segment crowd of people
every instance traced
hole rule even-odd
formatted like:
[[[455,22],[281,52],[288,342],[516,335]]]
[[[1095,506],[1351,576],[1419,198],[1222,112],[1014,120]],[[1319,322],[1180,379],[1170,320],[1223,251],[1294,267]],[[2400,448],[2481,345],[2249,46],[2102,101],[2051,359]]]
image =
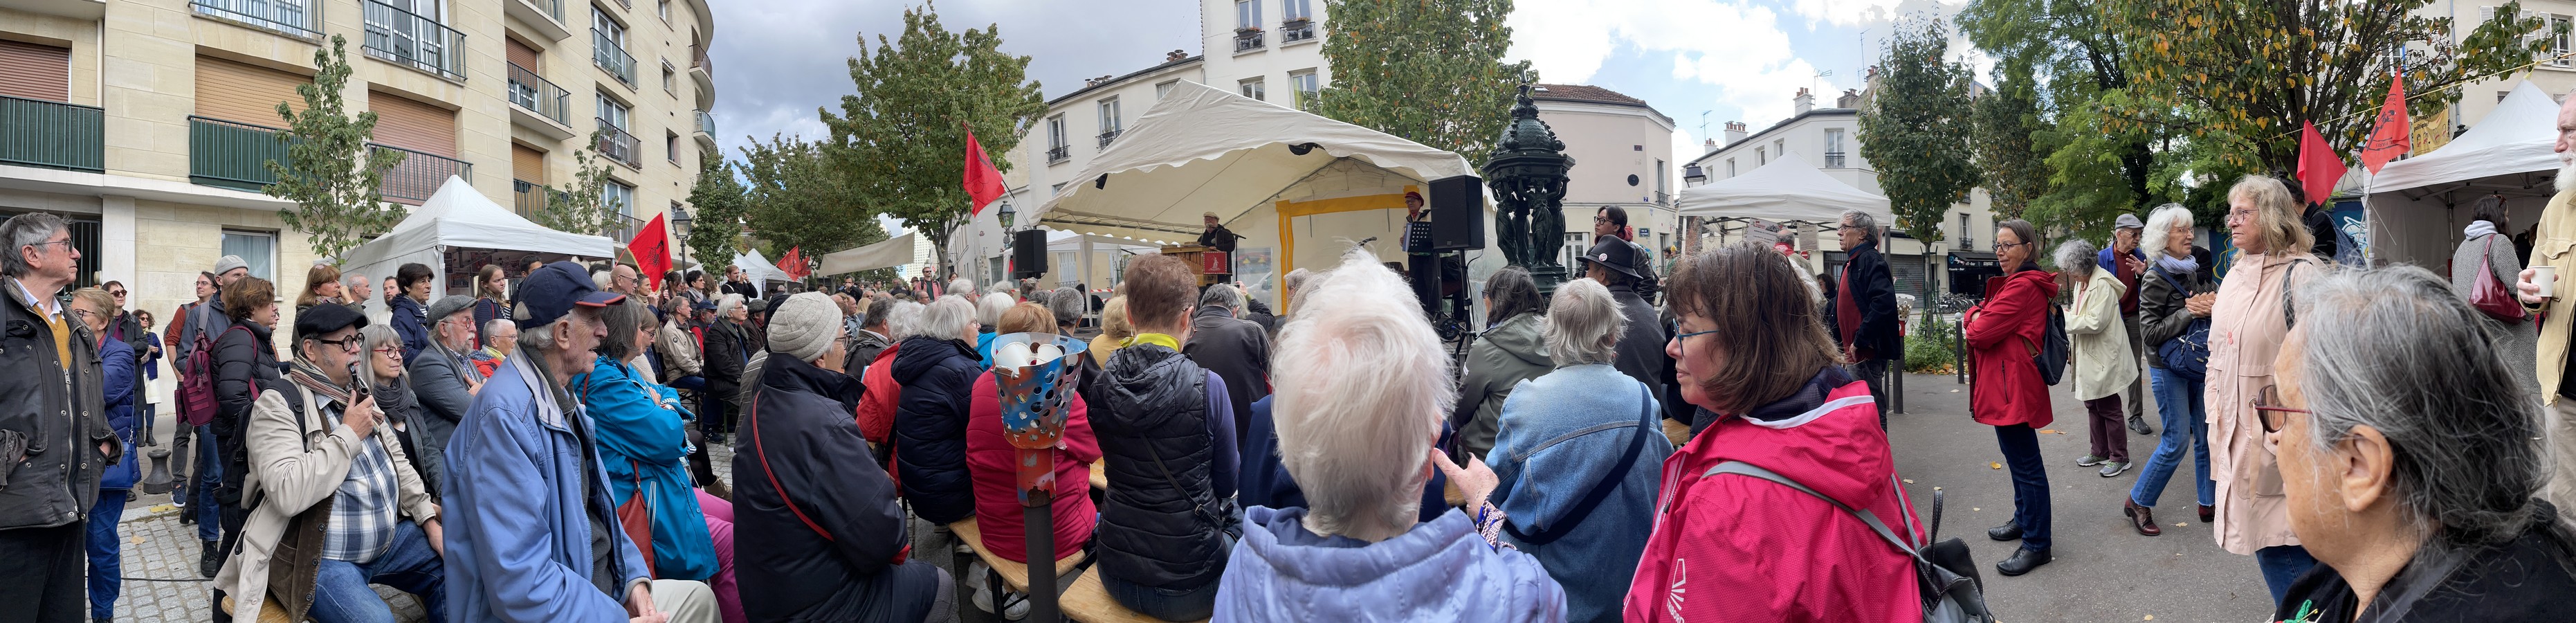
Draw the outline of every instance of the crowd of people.
[[[443,296],[430,266],[400,265],[375,299],[367,276],[314,265],[281,328],[281,293],[236,256],[219,259],[160,331],[115,282],[75,290],[68,224],[45,213],[8,219],[0,428],[0,621],[109,620],[121,589],[118,521],[133,492],[155,407],[142,389],[164,364],[176,378],[180,521],[194,524],[215,620],[391,621],[372,584],[412,594],[435,621],[952,621],[971,608],[1018,620],[1030,601],[990,583],[985,559],[1030,564],[1032,531],[1120,607],[1157,620],[1912,621],[1959,603],[1957,589],[1927,579],[1976,569],[1942,564],[1888,438],[1889,375],[1906,348],[1878,222],[1859,211],[1838,222],[1846,263],[1821,280],[1770,247],[1742,242],[1676,258],[1661,272],[1605,210],[1577,278],[1546,290],[1522,268],[1497,271],[1480,288],[1483,332],[1454,360],[1403,275],[1356,248],[1331,268],[1283,275],[1276,309],[1167,255],[1134,258],[1106,300],[1085,288],[948,280],[768,291],[738,270],[645,275],[626,262],[482,266],[465,294]],[[2562,515],[2569,333],[2548,273],[2491,250],[2505,210],[2482,202],[2460,253],[2484,267],[2442,278],[2417,267],[2352,268],[2318,258],[2295,192],[2274,178],[2249,176],[2227,192],[2228,267],[2195,244],[2192,211],[2176,204],[2117,219],[2111,240],[2047,242],[2030,222],[2000,221],[1992,239],[2001,272],[1960,320],[1971,373],[1968,420],[1993,428],[2014,492],[2012,520],[1986,534],[2019,545],[1991,569],[2015,577],[2052,562],[2054,510],[2039,430],[2052,424],[2057,386],[2082,401],[2091,443],[2073,462],[2107,479],[2138,473],[2120,513],[2141,536],[2162,534],[2152,513],[2189,452],[2197,513],[2225,551],[2254,558],[2282,620],[2543,620],[2576,598],[2576,544]],[[1048,341],[1095,332],[1065,363],[1072,380],[1044,511],[1045,527],[1024,523],[1020,449],[1002,421],[1020,335]],[[2527,318],[2507,321],[2471,292],[2480,278],[2511,283]],[[2576,240],[2575,192],[2543,214],[2544,240]],[[2139,466],[2127,437],[2150,434],[2148,404],[2162,430]],[[730,447],[730,480],[716,477],[714,447]],[[2530,263],[2553,268],[2565,249],[2541,248]]]

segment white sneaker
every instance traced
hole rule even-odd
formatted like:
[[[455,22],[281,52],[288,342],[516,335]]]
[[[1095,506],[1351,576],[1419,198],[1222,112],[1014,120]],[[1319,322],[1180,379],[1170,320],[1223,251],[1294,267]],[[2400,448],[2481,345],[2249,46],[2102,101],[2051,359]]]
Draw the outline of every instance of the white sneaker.
[[[979,561],[970,564],[968,577],[974,579],[975,587],[971,600],[973,604],[978,610],[989,614],[994,612],[991,584],[985,578],[990,569]],[[1016,593],[1006,593],[1003,600],[1007,605],[1003,609],[1002,617],[1006,620],[1016,621],[1026,619],[1031,605],[1024,595]]]

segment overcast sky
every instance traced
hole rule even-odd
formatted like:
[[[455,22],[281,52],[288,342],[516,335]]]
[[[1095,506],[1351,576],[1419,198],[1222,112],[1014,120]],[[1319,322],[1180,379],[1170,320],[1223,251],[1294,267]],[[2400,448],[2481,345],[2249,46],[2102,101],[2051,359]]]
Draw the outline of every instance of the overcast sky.
[[[1675,154],[1684,160],[1696,155],[1703,136],[1721,135],[1724,122],[1744,121],[1755,131],[1787,118],[1796,89],[1814,87],[1823,106],[1842,90],[1856,87],[1895,18],[1907,15],[1954,16],[1959,4],[1925,0],[1520,0],[1510,21],[1515,31],[1511,59],[1530,59],[1546,82],[1594,84],[1642,99],[1676,121]],[[774,133],[821,137],[816,107],[837,108],[841,96],[853,93],[846,62],[860,51],[858,36],[900,35],[903,11],[917,3],[895,0],[772,0],[765,2],[712,1],[718,32],[711,55],[716,67],[719,140],[728,159],[737,159],[749,136],[765,140]],[[1174,48],[1199,54],[1199,0],[977,0],[945,2],[937,7],[943,24],[953,31],[999,24],[1006,52],[1034,57],[1028,72],[1051,98],[1078,88],[1083,78],[1126,73],[1159,63]]]

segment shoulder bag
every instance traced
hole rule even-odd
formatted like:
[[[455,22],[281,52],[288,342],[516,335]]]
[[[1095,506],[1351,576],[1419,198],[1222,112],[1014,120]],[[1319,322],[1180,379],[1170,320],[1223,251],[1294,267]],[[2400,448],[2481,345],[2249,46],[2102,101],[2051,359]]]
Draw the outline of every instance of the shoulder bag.
[[[1821,500],[1860,520],[1885,541],[1914,559],[1924,620],[1930,623],[1991,623],[1995,620],[1983,597],[1981,579],[1963,541],[1957,538],[1936,542],[1943,495],[1936,491],[1926,544],[1917,546],[1896,535],[1870,510],[1853,508],[1775,472],[1742,461],[1727,461],[1710,470],[1704,475],[1733,474],[1766,480],[1792,488]],[[1902,489],[1890,475],[1891,484],[1901,497]],[[1909,523],[1909,533],[1915,528]]]
[[[1627,447],[1617,461],[1555,525],[1535,528],[1526,532],[1514,526],[1507,516],[1502,527],[1516,540],[1528,545],[1538,546],[1547,544],[1564,536],[1583,522],[1623,480],[1641,453],[1649,434],[1661,435],[1660,427],[1656,425],[1654,402],[1641,383],[1639,387],[1644,406],[1640,419]]]
[[[2489,235],[2487,239],[2486,250],[2480,257],[2469,300],[2476,309],[2492,319],[2509,324],[2519,323],[2527,319],[2528,313],[2506,285],[2494,273],[2491,262],[2494,241],[2500,235]]]

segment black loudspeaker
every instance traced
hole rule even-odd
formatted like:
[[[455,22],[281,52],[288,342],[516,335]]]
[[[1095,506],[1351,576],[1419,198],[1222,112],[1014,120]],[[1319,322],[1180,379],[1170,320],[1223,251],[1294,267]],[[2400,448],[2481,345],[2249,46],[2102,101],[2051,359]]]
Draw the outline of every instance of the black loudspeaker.
[[[1476,250],[1486,247],[1485,230],[1481,211],[1483,181],[1476,176],[1463,175],[1430,181],[1426,207],[1432,214],[1431,236],[1433,250],[1438,251]]]
[[[1048,231],[1032,229],[1014,233],[1013,250],[1013,277],[1018,278],[1038,277],[1042,276],[1049,271],[1048,263],[1047,240]]]

